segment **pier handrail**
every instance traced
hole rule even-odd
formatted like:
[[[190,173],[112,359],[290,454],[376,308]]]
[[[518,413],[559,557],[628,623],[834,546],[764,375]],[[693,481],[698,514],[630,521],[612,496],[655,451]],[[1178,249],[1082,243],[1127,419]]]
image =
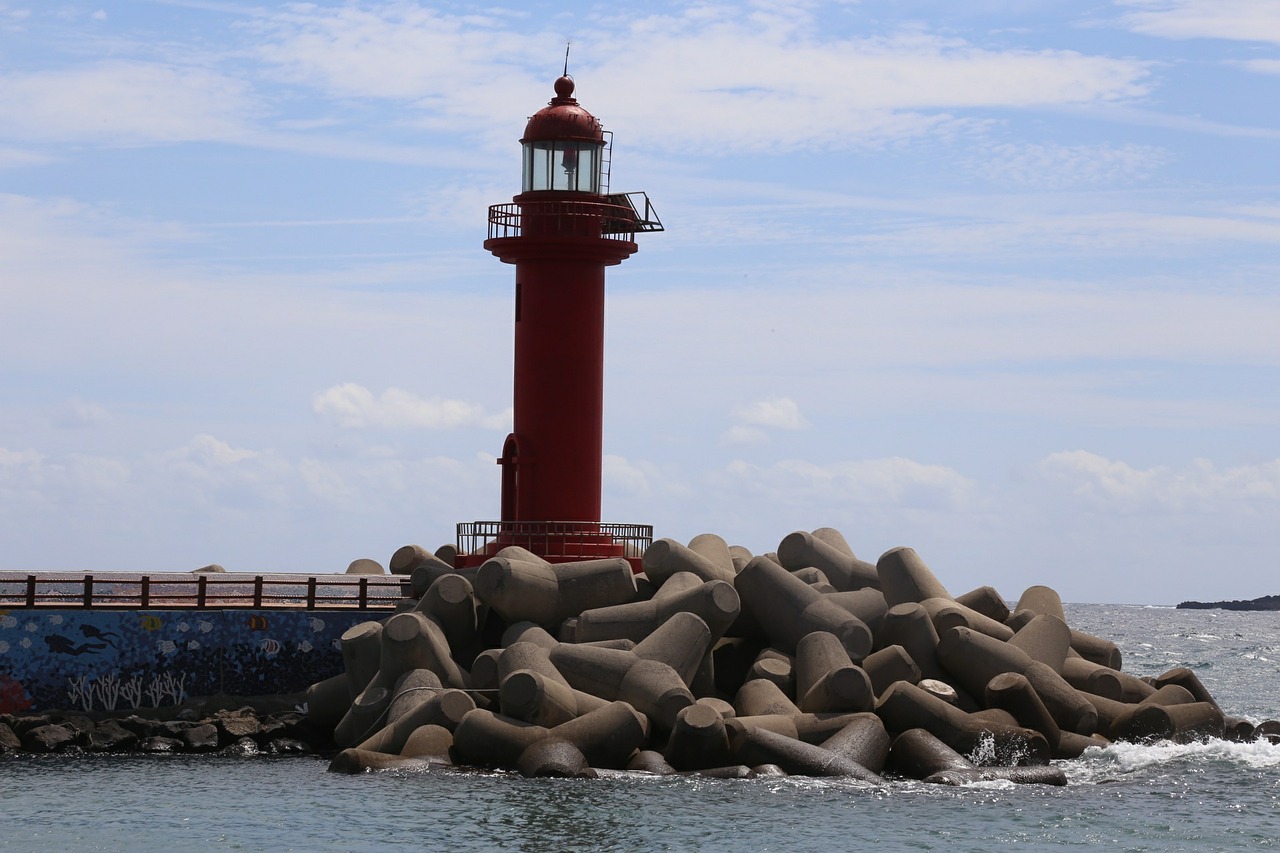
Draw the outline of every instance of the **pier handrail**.
[[[175,573],[84,573],[53,572],[39,573],[0,572],[0,610],[41,608],[170,609],[279,609],[391,611],[401,599],[411,594],[409,578],[391,575],[330,575],[213,573],[203,574]]]

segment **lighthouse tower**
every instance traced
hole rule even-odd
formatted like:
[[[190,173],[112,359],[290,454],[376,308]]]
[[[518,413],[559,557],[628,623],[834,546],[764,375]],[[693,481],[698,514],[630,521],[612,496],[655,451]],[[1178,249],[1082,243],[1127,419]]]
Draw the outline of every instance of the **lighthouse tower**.
[[[635,234],[663,230],[644,193],[611,194],[608,187],[612,138],[574,97],[574,81],[566,75],[554,81],[555,98],[529,119],[522,138],[523,190],[509,203],[490,207],[487,249],[505,263],[515,265],[514,430],[505,440],[501,456],[501,521],[459,524],[459,554],[482,558],[507,545],[520,545],[553,562],[619,556],[638,559],[653,534],[649,526],[600,523],[601,505],[605,268],[618,264],[636,252]]]

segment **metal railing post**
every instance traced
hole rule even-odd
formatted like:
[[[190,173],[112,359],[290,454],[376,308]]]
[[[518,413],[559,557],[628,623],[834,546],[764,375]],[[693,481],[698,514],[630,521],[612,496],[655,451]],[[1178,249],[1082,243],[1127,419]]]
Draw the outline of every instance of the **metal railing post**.
[[[140,596],[141,607],[146,608],[149,606],[150,589],[150,577],[146,575],[141,577]]]
[[[84,578],[83,603],[84,607],[89,608],[92,606],[93,596],[93,576],[87,573]]]
[[[308,578],[307,584],[306,605],[307,609],[315,609],[316,603],[317,579],[313,576]]]
[[[253,607],[262,608],[263,588],[264,580],[262,576],[255,576],[254,583]]]
[[[208,576],[203,574],[198,576],[197,587],[197,609],[205,609],[206,605],[207,587]]]
[[[36,597],[36,575],[27,575],[26,600],[26,607],[35,607]]]

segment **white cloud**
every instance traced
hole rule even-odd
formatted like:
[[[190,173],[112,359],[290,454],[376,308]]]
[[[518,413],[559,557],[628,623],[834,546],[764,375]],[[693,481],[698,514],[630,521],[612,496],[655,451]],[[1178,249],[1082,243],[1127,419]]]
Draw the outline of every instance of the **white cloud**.
[[[809,425],[803,416],[794,400],[784,397],[772,397],[754,402],[737,410],[736,417],[741,424],[790,430],[799,430]]]
[[[1037,464],[1037,471],[1048,482],[1068,489],[1073,496],[1104,512],[1139,513],[1168,512],[1192,515],[1244,511],[1280,515],[1280,459],[1222,469],[1205,459],[1196,459],[1182,469],[1163,466],[1142,469],[1083,450],[1050,453]]]
[[[199,140],[233,140],[247,131],[246,121],[257,111],[246,83],[206,69],[128,60],[111,60],[94,65],[26,73],[12,73],[0,78],[0,127],[25,139],[69,141],[98,140],[121,144],[172,143]]]
[[[53,162],[54,158],[47,153],[4,146],[0,146],[0,169],[19,168],[44,165]]]
[[[1248,60],[1241,63],[1245,68],[1253,72],[1272,75],[1280,75],[1280,60],[1271,59],[1267,60],[1260,59],[1258,60]]]
[[[1134,31],[1155,36],[1176,39],[1213,38],[1246,41],[1280,43],[1280,6],[1272,0],[1118,0],[1119,5],[1135,10],[1123,16],[1122,21]]]
[[[111,413],[101,405],[76,398],[72,398],[59,407],[55,414],[54,421],[56,425],[62,428],[81,428],[97,426],[107,423],[112,419]]]
[[[833,504],[883,507],[888,504],[902,507],[961,509],[972,507],[975,498],[975,483],[948,466],[927,464],[900,457],[844,461],[820,464],[801,459],[787,459],[767,466],[736,460],[715,476],[723,485],[750,493],[767,493],[781,503],[790,505],[798,503],[829,507]]]
[[[735,424],[721,436],[724,443],[735,445],[761,444],[769,439],[767,429],[794,430],[803,429],[809,425],[794,400],[786,397],[773,397],[759,400],[738,408],[734,412]]]
[[[1148,145],[1064,145],[1056,143],[1003,143],[991,146],[983,152],[982,160],[973,162],[974,171],[1002,184],[1049,189],[1077,189],[1087,186],[1114,186],[1143,179],[1173,161],[1173,155],[1166,149]]]
[[[709,153],[857,147],[954,128],[958,120],[949,112],[980,107],[1020,107],[1124,101],[1147,93],[1146,63],[1060,50],[993,50],[912,30],[887,36],[844,39],[821,30],[810,9],[795,5],[775,14],[759,8],[747,16],[734,4],[703,4],[671,14],[642,13],[594,20],[576,41],[584,45],[573,61],[578,77],[591,87],[577,92],[584,104],[632,142],[654,149],[686,151],[692,144]],[[528,30],[528,18],[445,14],[415,5],[385,3],[351,7],[297,6],[260,20],[260,56],[293,84],[319,88],[337,97],[383,98],[414,103],[426,129],[446,129],[493,139],[493,116],[517,114],[551,93],[545,69],[544,45],[560,34]]]
[[[760,444],[768,441],[769,436],[767,432],[757,427],[743,425],[739,424],[732,427],[723,434],[722,439],[726,444],[737,445],[743,445]]]
[[[327,389],[314,397],[313,406],[314,413],[331,419],[344,428],[365,428],[370,427],[397,428],[446,429],[467,426],[479,426],[500,429],[510,417],[505,412],[496,416],[486,416],[481,406],[463,401],[442,399],[438,397],[423,398],[399,388],[389,388],[377,396],[363,386],[353,383],[344,383]]]

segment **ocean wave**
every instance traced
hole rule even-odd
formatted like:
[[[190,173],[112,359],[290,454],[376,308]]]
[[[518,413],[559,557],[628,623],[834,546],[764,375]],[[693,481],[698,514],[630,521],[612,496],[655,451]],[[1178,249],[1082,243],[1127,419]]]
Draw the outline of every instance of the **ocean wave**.
[[[1069,780],[1074,783],[1097,782],[1120,775],[1141,773],[1147,770],[1178,763],[1202,764],[1223,763],[1251,769],[1280,768],[1280,746],[1264,740],[1242,743],[1220,740],[1211,740],[1184,744],[1162,741],[1151,744],[1114,743],[1104,748],[1089,748],[1079,761],[1063,764]]]

